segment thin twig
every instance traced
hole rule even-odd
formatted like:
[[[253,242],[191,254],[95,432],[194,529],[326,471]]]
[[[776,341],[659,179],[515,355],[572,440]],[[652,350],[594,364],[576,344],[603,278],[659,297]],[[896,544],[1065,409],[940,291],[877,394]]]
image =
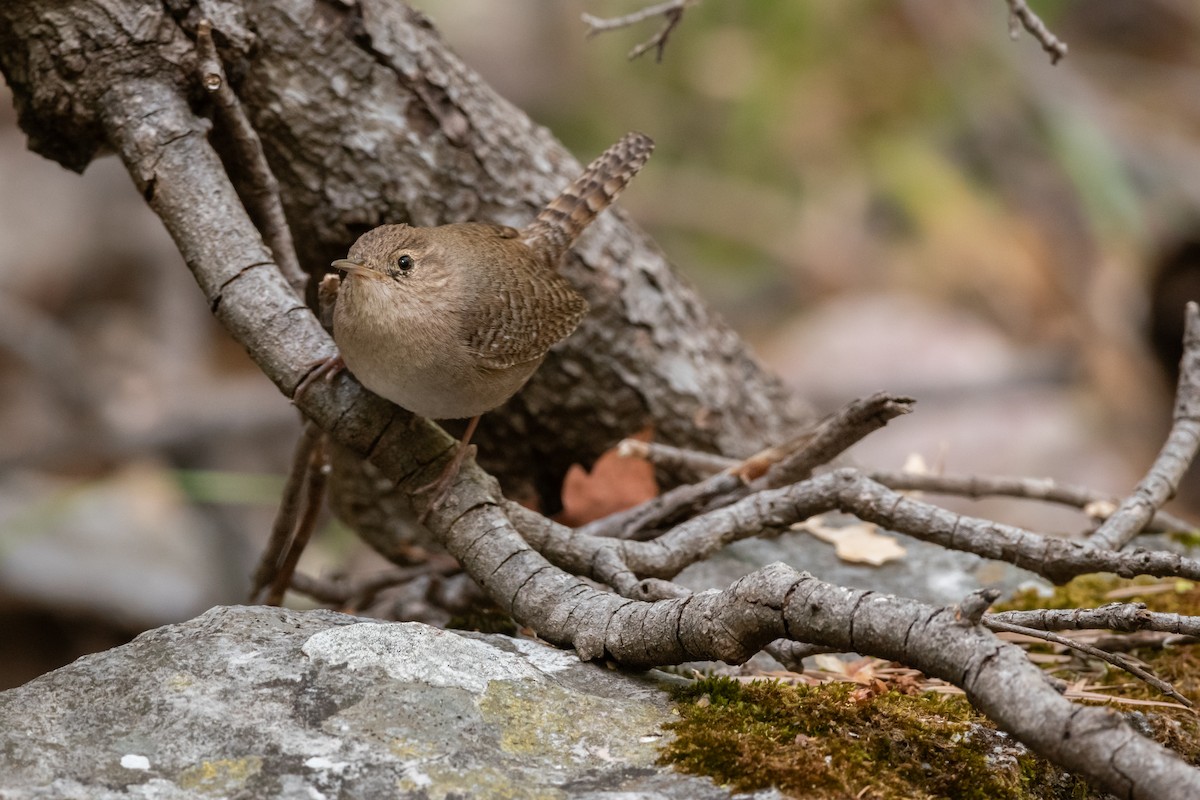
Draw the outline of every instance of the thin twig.
[[[854,470],[844,467],[797,484],[757,492],[731,505],[692,518],[657,536],[653,541],[615,541],[610,537],[588,535],[585,528],[573,530],[510,509],[509,514],[527,543],[563,569],[591,577],[598,551],[616,547],[627,567],[639,577],[672,578],[688,566],[706,558],[736,540],[775,535],[812,516],[835,509],[850,513],[862,520],[931,543],[1026,568],[1058,584],[1091,572],[1111,572],[1127,577],[1142,574],[1200,580],[1200,560],[1168,552],[1139,550],[1118,551],[1044,535],[989,520],[961,515],[892,490]]]
[[[753,491],[764,488],[777,488],[806,479],[811,476],[815,468],[831,462],[836,457],[871,433],[883,427],[892,419],[912,412],[915,399],[881,392],[854,400],[819,422],[799,447],[786,447],[786,456],[769,467],[763,477],[750,483],[749,489]],[[752,475],[744,475],[748,479],[752,479]]]
[[[731,504],[759,490],[790,484],[808,477],[814,468],[830,461],[846,449],[893,418],[911,412],[912,398],[877,393],[868,397],[856,399],[784,444],[761,451],[724,471],[696,483],[677,487],[634,508],[614,514],[581,527],[579,533],[595,536],[606,536],[630,539],[643,538],[644,533],[675,519],[688,510],[702,508],[706,513]]]
[[[741,462],[737,459],[728,458],[717,454],[685,449],[655,442],[648,442],[637,439],[624,439],[616,446],[616,454],[623,458],[638,458],[648,461],[655,467],[674,477],[693,476],[691,482],[709,477],[722,471],[736,466]]]
[[[1002,496],[1056,503],[1080,509],[1093,518],[1106,519],[1115,511],[1118,501],[1110,496],[1086,487],[1058,483],[1052,479],[997,476],[931,474],[905,471],[876,471],[868,474],[871,478],[895,490],[928,492],[974,498]],[[1146,527],[1146,532],[1193,531],[1197,529],[1196,524],[1160,510]]]
[[[280,198],[278,184],[266,160],[261,141],[244,111],[236,94],[229,84],[213,40],[211,22],[203,18],[197,25],[197,46],[200,55],[199,68],[202,86],[211,94],[221,123],[232,143],[238,166],[245,170],[248,186],[239,185],[238,189],[247,210],[256,223],[279,268],[299,298],[304,298],[308,277],[300,266]]]
[[[1088,539],[1095,546],[1121,549],[1140,533],[1162,505],[1173,497],[1182,477],[1200,449],[1200,306],[1190,301],[1186,308],[1186,321],[1179,381],[1177,387],[1173,425],[1165,443],[1147,474],[1118,508]]]
[[[582,21],[589,27],[588,36],[590,37],[602,32],[628,27],[655,16],[662,16],[665,20],[663,26],[649,39],[633,48],[627,56],[629,60],[635,59],[651,49],[656,48],[656,61],[661,64],[668,39],[681,20],[684,12],[688,6],[694,5],[700,0],[669,0],[666,2],[656,4],[617,18],[604,19],[585,13],[581,15]]]
[[[1051,63],[1055,64],[1068,54],[1068,46],[1050,31],[1037,14],[1030,9],[1024,0],[1007,0],[1010,11],[1010,37],[1017,38],[1019,30],[1018,26],[1022,27],[1040,43],[1043,49],[1050,57]]]
[[[1090,631],[1073,634],[1072,638],[1089,636],[1088,640],[1092,645],[1111,652],[1128,651],[1138,649],[1162,650],[1171,647],[1194,645],[1200,642],[1200,638],[1157,631],[1140,631],[1129,633],[1115,633],[1100,631]]]
[[[1046,609],[999,612],[989,615],[989,619],[995,619],[1009,623],[1044,630],[1075,630],[1100,629],[1126,632],[1147,631],[1157,631],[1183,636],[1200,637],[1200,617],[1160,612],[1151,612],[1141,603],[1111,603],[1098,608]]]
[[[302,493],[303,505],[288,546],[265,600],[266,605],[281,605],[285,594],[290,584],[300,557],[307,545],[315,528],[317,517],[321,509],[328,475],[326,436],[317,436],[309,456]]]
[[[633,508],[618,512],[580,527],[578,532],[589,536],[634,539],[675,517],[687,509],[701,506],[712,498],[734,491],[742,485],[740,479],[730,471],[724,471],[697,483],[676,487]]]
[[[307,483],[307,475],[313,451],[324,432],[310,421],[304,427],[297,443],[292,462],[269,539],[253,577],[249,598],[249,602],[258,602],[261,591],[274,582],[301,513],[300,509]]]
[[[293,574],[290,588],[317,600],[346,610],[357,611],[370,605],[381,591],[430,575],[450,575],[461,571],[461,566],[452,557],[446,556],[436,562],[415,567],[388,569],[364,575],[329,578],[321,578],[298,572]]]
[[[1005,622],[993,616],[985,616],[982,621],[985,626],[995,631],[1006,631],[1025,635],[1062,645],[1102,660],[1130,673],[1169,696],[1190,708],[1194,708],[1194,703],[1174,689],[1170,683],[1155,676],[1135,663],[1131,659],[1119,654],[1109,653],[1092,646],[1055,633]]]
[[[670,0],[659,4],[645,7],[637,11],[616,18],[604,19],[585,13],[581,15],[583,22],[589,26],[588,37],[593,36],[601,32],[628,27],[655,16],[661,15],[669,11],[687,4],[688,0]]]

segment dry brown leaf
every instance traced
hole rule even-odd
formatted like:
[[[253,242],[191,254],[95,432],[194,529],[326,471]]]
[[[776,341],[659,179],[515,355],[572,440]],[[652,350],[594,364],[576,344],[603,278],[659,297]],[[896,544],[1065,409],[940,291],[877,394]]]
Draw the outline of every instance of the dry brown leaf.
[[[823,524],[823,518],[818,515],[794,526],[795,529],[804,530],[821,540],[833,544],[837,557],[849,563],[860,563],[878,566],[906,555],[906,549],[899,544],[895,538],[878,532],[878,527],[872,523],[860,522],[842,527],[834,527]]]

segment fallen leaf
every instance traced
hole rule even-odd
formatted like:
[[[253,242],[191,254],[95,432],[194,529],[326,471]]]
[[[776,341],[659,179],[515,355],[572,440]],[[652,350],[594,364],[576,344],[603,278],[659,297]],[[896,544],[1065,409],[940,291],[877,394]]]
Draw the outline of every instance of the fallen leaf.
[[[804,530],[821,540],[833,544],[837,556],[844,561],[851,563],[861,563],[877,566],[906,556],[906,551],[894,537],[879,533],[878,526],[871,523],[861,522],[841,527],[826,526],[821,517],[813,517],[795,526],[795,529]]]
[[[816,667],[822,671],[838,675],[847,675],[847,663],[834,654],[817,654],[812,657]]]
[[[902,468],[904,472],[926,475],[932,474],[923,456],[919,453],[914,452],[907,457]]]

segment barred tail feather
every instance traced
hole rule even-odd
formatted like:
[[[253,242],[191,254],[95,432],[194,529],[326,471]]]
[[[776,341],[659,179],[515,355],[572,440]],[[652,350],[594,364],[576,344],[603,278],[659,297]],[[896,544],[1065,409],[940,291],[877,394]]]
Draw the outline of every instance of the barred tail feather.
[[[523,232],[523,239],[530,247],[547,255],[552,266],[556,266],[566,251],[593,220],[611,204],[646,163],[654,148],[654,141],[640,132],[629,132],[592,162],[577,179],[543,209],[535,220],[529,224]]]

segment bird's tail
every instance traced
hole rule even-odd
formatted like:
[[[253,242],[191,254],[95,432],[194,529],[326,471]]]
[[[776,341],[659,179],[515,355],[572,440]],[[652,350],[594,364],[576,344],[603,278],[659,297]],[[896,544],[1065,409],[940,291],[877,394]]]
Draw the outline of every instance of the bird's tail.
[[[543,209],[535,220],[524,229],[522,238],[534,249],[546,253],[555,267],[566,251],[593,220],[611,204],[646,163],[654,148],[654,141],[640,132],[629,132],[588,165],[581,175]]]

